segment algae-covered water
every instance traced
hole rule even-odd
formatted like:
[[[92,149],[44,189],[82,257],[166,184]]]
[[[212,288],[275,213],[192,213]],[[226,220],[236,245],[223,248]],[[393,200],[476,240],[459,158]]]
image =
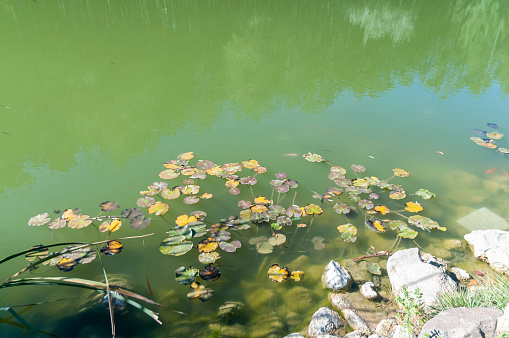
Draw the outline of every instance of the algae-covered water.
[[[152,215],[151,225],[138,231],[125,222],[109,239],[154,233],[142,239],[124,240],[121,254],[101,257],[110,278],[127,283],[135,292],[159,302],[164,308],[147,305],[160,314],[161,325],[133,308],[119,309],[115,316],[117,337],[281,336],[304,329],[314,311],[328,302],[319,278],[324,266],[333,258],[354,271],[358,279],[377,279],[351,261],[373,246],[382,251],[392,248],[397,232],[376,233],[364,227],[365,213],[354,201],[349,203],[358,210],[347,216],[333,212],[334,203],[313,198],[336,184],[328,179],[329,164],[307,162],[301,155],[312,152],[348,170],[348,179],[357,177],[349,166],[361,163],[367,171],[356,175],[389,179],[397,167],[411,172],[409,177],[395,177],[389,182],[402,185],[408,195],[403,200],[379,199],[404,216],[404,202],[420,202],[424,215],[448,230],[427,232],[420,229],[415,241],[403,238],[398,248],[419,246],[462,267],[471,266],[470,257],[444,248],[444,240],[460,238],[469,231],[455,221],[484,206],[504,219],[508,219],[509,158],[472,142],[473,130],[496,131],[486,123],[497,123],[499,133],[509,134],[509,3],[501,0],[466,2],[418,1],[409,2],[309,1],[92,1],[0,0],[0,41],[2,48],[0,67],[0,214],[3,220],[0,253],[1,258],[39,244],[104,241],[108,234],[98,231],[99,221],[85,228],[50,230],[46,225],[31,227],[26,224],[31,217],[46,212],[53,219],[69,208],[80,208],[84,215],[97,216],[100,202],[117,201],[121,210],[135,207],[141,191],[160,179],[162,164],[186,152],[194,152],[194,160],[210,160],[219,165],[254,159],[267,168],[252,191],[244,184],[239,195],[231,195],[222,178],[210,177],[200,183],[201,192],[213,193],[213,197],[188,206],[180,200],[168,201],[169,209],[162,217]],[[323,208],[323,214],[301,219],[308,227],[289,226],[275,232],[284,233],[288,240],[269,254],[258,253],[250,238],[273,235],[268,224],[231,232],[243,245],[234,253],[219,251],[220,280],[200,283],[214,290],[212,298],[205,302],[187,300],[189,286],[176,283],[175,271],[179,266],[203,268],[196,249],[179,257],[160,254],[159,247],[179,215],[196,210],[206,211],[208,226],[240,212],[239,201],[261,196],[278,201],[269,183],[281,171],[300,184],[280,201],[283,206],[315,204]],[[25,286],[0,289],[0,306],[42,303],[14,308],[34,327],[53,336],[111,336],[109,313],[97,307],[97,296],[77,288],[53,286]],[[99,280],[104,278],[99,259],[66,272],[45,265],[19,277],[45,277],[60,276]],[[265,273],[272,263],[305,272],[303,281],[271,282]],[[0,312],[2,336],[32,335],[6,312]],[[22,256],[1,265],[0,276],[3,281],[28,264]],[[350,222],[358,229],[356,242],[344,242],[336,226]],[[237,302],[238,316],[218,318],[219,308],[227,302]],[[388,295],[383,259],[373,259],[382,266],[379,290]],[[423,187],[437,195],[428,201],[412,194]],[[380,318],[391,315],[383,303],[372,312]],[[495,141],[498,147],[509,148],[509,135]],[[180,177],[169,181],[170,188],[183,183]],[[255,175],[246,167],[238,176]],[[154,295],[147,289],[147,274]],[[323,237],[324,249],[315,242]],[[359,298],[357,308],[367,307]],[[394,212],[386,218],[401,218]]]

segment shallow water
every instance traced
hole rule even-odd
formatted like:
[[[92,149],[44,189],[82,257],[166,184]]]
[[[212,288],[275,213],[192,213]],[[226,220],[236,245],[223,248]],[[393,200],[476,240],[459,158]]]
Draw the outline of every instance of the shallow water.
[[[508,158],[470,142],[473,129],[492,130],[485,123],[498,123],[500,133],[509,133],[509,81],[508,4],[504,1],[478,1],[474,3],[427,1],[374,3],[306,1],[260,3],[253,1],[105,1],[0,1],[0,41],[3,47],[0,65],[0,136],[1,148],[0,213],[4,221],[0,247],[2,258],[31,246],[69,241],[99,241],[107,237],[92,227],[79,230],[27,226],[28,219],[36,214],[78,207],[92,217],[99,213],[98,203],[117,200],[123,208],[135,207],[139,192],[158,179],[163,163],[186,151],[219,164],[256,159],[269,170],[254,188],[255,195],[271,195],[270,180],[280,171],[299,181],[296,204],[318,203],[311,191],[321,192],[334,185],[327,177],[328,167],[286,154],[319,153],[334,165],[364,164],[367,176],[392,177],[392,168],[404,168],[412,174],[407,178],[391,179],[411,193],[423,187],[437,194],[432,201],[409,195],[404,201],[419,201],[425,209],[422,213],[448,228],[446,232],[420,233],[415,242],[438,256],[444,239],[460,239],[467,231],[455,221],[482,206],[508,219],[507,195],[509,191]],[[187,301],[187,286],[177,284],[173,276],[177,266],[199,265],[195,251],[180,257],[164,256],[157,249],[171,226],[157,216],[145,230],[132,230],[126,223],[112,238],[154,233],[145,239],[150,281],[155,299],[170,309],[186,312],[187,317],[160,308],[161,326],[134,310],[116,316],[118,336],[185,336],[211,334],[205,329],[225,301],[241,301],[248,307],[238,332],[255,336],[268,311],[275,310],[281,335],[303,329],[310,315],[327,300],[319,281],[322,268],[330,259],[347,260],[363,254],[371,244],[382,251],[391,247],[396,233],[377,234],[364,228],[364,215],[348,219],[360,230],[356,243],[343,243],[336,228],[348,220],[332,212],[332,204],[323,204],[324,212],[305,229],[288,229],[290,242],[269,255],[260,255],[247,241],[251,236],[272,234],[266,227],[234,233],[244,244],[235,254],[220,253],[221,279],[207,284],[215,290],[213,298],[205,303]],[[68,299],[32,307],[21,315],[38,329],[60,336],[109,336],[108,313],[97,316],[77,312],[75,297],[85,298],[80,289],[47,286],[1,289],[0,306]],[[201,190],[215,195],[193,206],[170,202],[170,210],[164,217],[171,223],[179,214],[204,209],[211,224],[240,211],[237,201],[252,198],[248,190],[237,196],[229,195],[221,180],[206,180]],[[121,254],[103,259],[108,274],[129,274],[134,290],[148,297],[142,240],[129,240]],[[65,274],[54,267],[42,267],[28,276],[69,276],[101,280],[101,265],[97,260]],[[266,270],[273,262],[306,272],[303,282],[272,283],[265,275]],[[5,279],[26,265],[22,258],[3,265],[0,275]],[[12,322],[1,322],[0,330],[13,337],[27,332]],[[311,239],[317,235],[326,239],[325,250],[314,250]],[[305,292],[311,305],[292,303],[297,292]],[[415,246],[414,241],[403,239],[399,248]],[[508,148],[507,136],[496,143]],[[289,205],[293,195],[286,196],[283,203]]]

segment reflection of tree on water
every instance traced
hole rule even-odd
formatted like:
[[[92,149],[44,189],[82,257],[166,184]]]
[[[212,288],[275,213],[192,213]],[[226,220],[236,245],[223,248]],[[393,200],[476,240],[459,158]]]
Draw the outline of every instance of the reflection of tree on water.
[[[248,116],[255,121],[274,112],[279,106],[297,107],[312,114],[320,113],[342,93],[376,97],[400,85],[407,86],[419,81],[443,99],[464,88],[475,94],[481,94],[497,82],[503,92],[508,93],[509,73],[507,30],[509,2],[500,0],[484,0],[467,3],[422,1],[351,2],[295,1],[291,3],[247,1],[215,2],[172,2],[170,7],[161,1],[146,4],[118,2],[83,4],[74,2],[72,7],[49,3],[20,2],[15,4],[0,2],[0,7],[9,9],[0,13],[0,27],[6,36],[20,36],[5,43],[4,62],[0,69],[5,76],[0,89],[16,112],[2,115],[2,128],[13,136],[23,134],[12,147],[1,147],[0,156],[18,168],[6,171],[3,182],[12,187],[24,184],[28,175],[22,170],[23,163],[49,164],[50,169],[64,171],[76,164],[75,153],[95,151],[120,164],[158,143],[161,136],[173,135],[191,122],[194,131],[205,131],[224,111],[225,103],[232,107],[236,118],[243,119]],[[45,29],[30,29],[31,25]]]

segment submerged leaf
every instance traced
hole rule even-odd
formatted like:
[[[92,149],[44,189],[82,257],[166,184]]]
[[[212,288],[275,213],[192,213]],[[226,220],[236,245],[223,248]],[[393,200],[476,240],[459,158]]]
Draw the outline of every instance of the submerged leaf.
[[[368,262],[366,265],[367,270],[372,274],[379,275],[381,275],[381,272],[380,267],[378,263]]]
[[[141,209],[137,208],[127,208],[129,209],[125,209],[121,212],[121,216],[126,218],[127,219],[131,220],[140,215],[143,215],[143,211]]]
[[[256,250],[261,254],[268,254],[272,252],[273,250],[273,246],[267,242],[261,242],[256,244]]]
[[[272,245],[273,246],[279,245],[283,244],[286,240],[286,236],[278,233],[273,236],[269,238],[268,239],[268,243]]]
[[[131,220],[130,223],[131,228],[136,229],[143,229],[148,226],[151,222],[151,218],[147,218],[145,219],[144,215],[138,215]]]
[[[199,284],[199,283],[195,282],[191,284],[191,285],[189,293],[187,294],[187,298],[191,300],[194,299],[198,299],[202,301],[203,302],[208,300],[212,297],[214,290],[211,289]]]
[[[324,242],[323,244],[324,238],[317,236],[312,239],[312,243],[314,244],[314,250],[318,250],[316,251],[323,250],[326,246],[326,244]]]

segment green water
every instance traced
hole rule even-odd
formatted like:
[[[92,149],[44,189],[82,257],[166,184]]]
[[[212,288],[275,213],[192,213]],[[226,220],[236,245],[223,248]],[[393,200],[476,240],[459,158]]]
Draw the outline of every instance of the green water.
[[[487,122],[499,123],[501,133],[509,134],[509,4],[505,1],[395,1],[373,2],[345,1],[136,1],[0,0],[0,143],[0,214],[3,220],[0,253],[1,258],[31,246],[66,241],[99,241],[106,237],[93,228],[50,230],[46,227],[28,227],[27,220],[36,214],[78,207],[93,217],[99,212],[98,203],[109,200],[118,201],[122,208],[134,207],[140,191],[158,179],[163,163],[186,151],[219,164],[255,159],[268,168],[266,185],[256,193],[270,195],[267,183],[280,170],[299,181],[297,204],[318,203],[310,193],[335,185],[327,179],[327,167],[284,154],[319,153],[334,164],[349,168],[354,162],[366,165],[368,176],[391,177],[393,168],[405,168],[412,175],[395,183],[403,184],[408,193],[424,187],[436,193],[437,198],[425,202],[412,195],[403,201],[420,200],[427,215],[447,228],[446,232],[421,233],[415,241],[434,253],[444,239],[462,238],[466,231],[455,221],[484,205],[504,218],[509,218],[507,203],[509,162],[505,158],[468,140],[475,128],[488,130]],[[145,230],[132,230],[126,223],[114,237],[155,233],[145,240],[153,298],[171,309],[187,312],[187,317],[160,308],[161,326],[133,310],[116,318],[118,336],[201,336],[221,304],[232,299],[248,305],[243,333],[254,336],[269,311],[285,325],[278,334],[300,331],[317,308],[328,303],[319,281],[321,268],[331,259],[346,260],[362,254],[371,244],[381,249],[391,248],[395,233],[375,234],[364,228],[361,217],[352,220],[359,228],[358,241],[344,244],[335,228],[346,220],[324,205],[324,212],[286,248],[264,257],[246,242],[236,254],[223,254],[218,263],[223,274],[217,282],[208,283],[216,292],[206,304],[186,300],[187,287],[174,282],[174,270],[180,266],[199,265],[193,252],[181,257],[163,256],[157,248],[171,226],[157,216]],[[80,290],[46,286],[1,289],[0,306],[68,299],[29,308],[22,316],[39,329],[60,336],[109,336],[109,318],[106,312],[100,315],[78,314]],[[150,297],[146,284],[144,255],[141,240],[130,240],[120,255],[103,258],[107,273],[131,275],[133,290]],[[213,199],[191,206],[172,202],[165,218],[171,221],[184,212],[206,209],[210,223],[239,212],[238,199],[250,199],[250,193],[232,197],[221,184],[210,184]],[[271,263],[288,264],[302,254],[310,258],[300,267],[307,274],[302,283],[272,283],[263,274]],[[70,276],[100,280],[102,271],[98,260],[67,273],[43,266],[30,276]],[[292,307],[291,295],[299,285],[313,293],[313,307]],[[0,331],[5,336],[21,336],[27,330],[1,320]],[[3,265],[0,276],[5,279],[27,264],[21,259]],[[318,235],[327,239],[326,250],[315,251],[310,239]],[[251,306],[259,294],[272,293],[273,300]],[[287,321],[291,311],[300,319],[297,324]],[[246,240],[257,232],[234,234]],[[401,248],[415,246],[412,241],[402,240]],[[507,136],[496,143],[508,148]],[[271,235],[267,229],[259,229],[259,234]],[[497,166],[492,175],[484,172]]]

